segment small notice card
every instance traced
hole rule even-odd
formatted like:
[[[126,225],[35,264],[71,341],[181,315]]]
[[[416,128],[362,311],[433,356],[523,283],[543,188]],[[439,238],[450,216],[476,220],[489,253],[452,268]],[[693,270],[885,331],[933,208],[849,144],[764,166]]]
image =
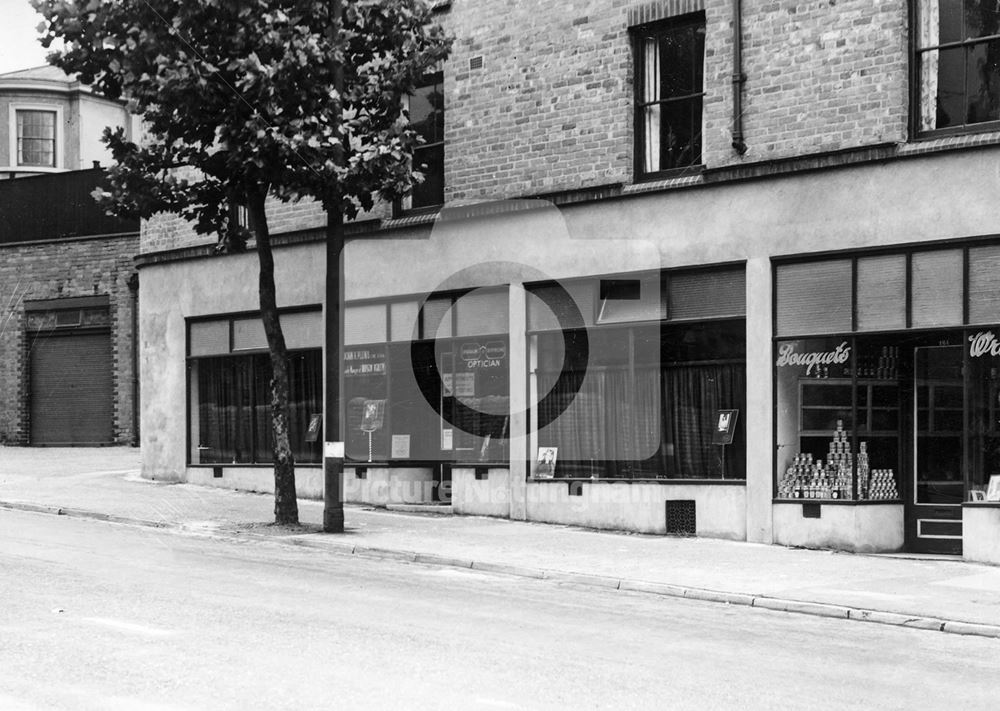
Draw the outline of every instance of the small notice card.
[[[391,440],[391,454],[392,458],[409,458],[410,454],[410,434],[393,434]]]

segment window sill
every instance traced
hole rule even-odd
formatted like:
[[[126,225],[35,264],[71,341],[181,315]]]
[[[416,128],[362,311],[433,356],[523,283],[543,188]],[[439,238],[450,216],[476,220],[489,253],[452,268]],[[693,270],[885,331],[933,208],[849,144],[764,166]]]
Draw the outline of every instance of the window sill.
[[[623,195],[637,194],[660,191],[665,189],[695,185],[701,185],[704,181],[703,172],[704,166],[697,166],[697,168],[685,169],[672,174],[659,174],[645,178],[637,179],[633,184],[624,186],[621,191]]]
[[[990,129],[967,130],[943,133],[937,132],[922,134],[899,146],[897,155],[902,156],[916,155],[941,151],[995,145],[1000,145],[1000,125],[990,123]]]

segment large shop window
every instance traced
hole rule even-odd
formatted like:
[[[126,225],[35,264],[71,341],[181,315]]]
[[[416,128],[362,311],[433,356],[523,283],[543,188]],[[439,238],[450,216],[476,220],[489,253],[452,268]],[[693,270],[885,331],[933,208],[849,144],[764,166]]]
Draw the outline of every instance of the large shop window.
[[[555,451],[555,465],[533,473],[538,477],[633,479],[745,479],[745,403],[746,394],[744,273],[741,268],[722,271],[680,272],[534,286],[529,293],[529,321],[532,355],[531,400],[540,404],[532,411],[535,452]],[[572,323],[571,315],[583,318],[584,328],[557,330],[559,323]],[[731,423],[731,439],[719,438],[720,415]]]
[[[778,498],[898,500],[900,487],[902,410],[900,382],[907,379],[906,369],[910,362],[904,357],[898,339],[829,337],[778,341],[776,346],[777,436]]]
[[[994,0],[919,0],[915,47],[917,74],[916,94],[919,108],[918,132],[996,129],[1000,117],[1000,8]]]
[[[509,346],[506,290],[492,289],[431,298],[427,300],[412,299],[381,303],[348,305],[346,310],[347,338],[345,346],[344,377],[346,448],[347,458],[358,461],[425,461],[506,462],[509,451]]]
[[[779,264],[775,268],[776,493],[776,497],[889,501],[907,500],[917,504],[959,504],[987,491],[992,476],[1000,476],[1000,347],[997,308],[1000,303],[1000,245],[970,244],[950,248],[929,247],[888,254],[867,254],[809,262]]]
[[[189,322],[188,346],[190,445],[190,464],[265,464],[273,462],[273,440],[270,399],[271,364],[263,331],[259,317],[244,317]],[[289,412],[289,430],[292,452],[297,463],[321,463],[321,437],[310,435],[310,425],[317,429],[323,406],[322,369],[322,322],[319,311],[283,313],[280,317],[289,351],[290,385]]]
[[[703,70],[705,49],[705,21],[703,13],[679,19],[637,28],[634,32],[636,79],[636,120],[637,172],[640,176],[653,177],[666,171],[698,165],[702,162],[702,109],[704,94]]]

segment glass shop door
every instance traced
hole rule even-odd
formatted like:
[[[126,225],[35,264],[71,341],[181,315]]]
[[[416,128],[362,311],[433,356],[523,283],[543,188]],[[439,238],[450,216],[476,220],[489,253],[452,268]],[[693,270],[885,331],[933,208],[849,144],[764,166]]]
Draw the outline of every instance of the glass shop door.
[[[964,410],[963,345],[948,345],[914,348],[913,434],[912,486],[907,494],[905,511],[907,548],[915,552],[960,554],[962,550],[962,503],[966,496],[963,463]]]

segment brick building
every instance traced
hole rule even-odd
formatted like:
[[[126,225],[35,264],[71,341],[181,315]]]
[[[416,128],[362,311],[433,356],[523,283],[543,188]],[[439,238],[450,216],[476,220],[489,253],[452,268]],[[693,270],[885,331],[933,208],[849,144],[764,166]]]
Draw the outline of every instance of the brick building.
[[[122,105],[93,95],[90,90],[51,66],[0,74],[0,175],[17,179],[0,181],[0,444],[37,445],[131,444],[138,434],[134,400],[138,388],[134,363],[134,325],[137,319],[137,285],[133,259],[138,248],[138,222],[113,219],[99,210],[89,194],[102,183],[104,172],[93,166],[110,158],[99,138],[105,126],[136,128],[135,122]]]
[[[962,551],[971,559],[1000,561],[999,384],[1000,238],[993,204],[1000,153],[1000,15],[985,1],[956,6],[937,2],[646,0],[471,3],[438,3],[438,16],[457,38],[452,56],[411,100],[411,117],[428,138],[421,157],[432,177],[405,203],[367,216],[349,229],[343,367],[348,501],[449,500],[454,512],[642,531],[860,550]],[[181,223],[165,219],[144,224],[140,239],[144,475],[264,490],[270,487],[262,331],[255,310],[255,255],[220,257]],[[320,446],[305,436],[321,401],[324,216],[314,205],[272,205],[279,301],[294,353],[293,428],[301,493],[321,495]]]

